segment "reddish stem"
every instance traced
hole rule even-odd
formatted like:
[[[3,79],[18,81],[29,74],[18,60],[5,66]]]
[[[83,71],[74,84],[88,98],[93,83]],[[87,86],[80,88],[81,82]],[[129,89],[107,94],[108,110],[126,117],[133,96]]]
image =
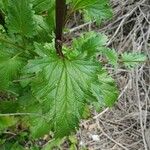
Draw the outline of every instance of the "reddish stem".
[[[66,0],[56,0],[56,28],[55,35],[56,33],[55,41],[55,45],[56,51],[59,56],[64,57],[62,50],[62,46],[63,42],[62,43],[63,31],[64,23],[65,19],[66,5]]]

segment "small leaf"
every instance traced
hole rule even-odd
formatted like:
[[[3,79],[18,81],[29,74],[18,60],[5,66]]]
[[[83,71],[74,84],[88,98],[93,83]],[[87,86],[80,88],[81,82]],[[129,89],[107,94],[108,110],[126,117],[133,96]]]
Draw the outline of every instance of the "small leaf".
[[[85,18],[88,20],[96,20],[97,22],[101,22],[103,20],[110,19],[112,16],[112,10],[109,4],[109,1],[107,0],[94,0],[95,2],[95,3],[85,10]]]
[[[74,40],[73,43],[73,49],[79,50],[78,51],[80,55],[80,52],[82,56],[85,52],[87,54],[84,54],[88,57],[94,56],[95,55],[96,57],[96,53],[99,52],[99,48],[105,45],[106,45],[108,39],[106,38],[108,37],[103,34],[99,34],[92,32],[91,32],[81,35],[81,37]]]
[[[117,66],[118,64],[118,56],[117,52],[113,49],[111,49],[104,47],[102,47],[98,50],[100,51],[102,55],[106,57],[108,61],[108,63],[114,66]]]
[[[108,19],[112,17],[112,12],[110,7],[109,2],[108,0],[72,0],[72,1],[70,0],[71,6],[72,4],[72,9],[75,11],[79,10],[83,10],[85,18],[89,20],[93,20],[100,21],[104,19]]]
[[[78,142],[77,137],[75,135],[71,135],[70,137],[69,135],[69,139],[72,144],[77,144]]]
[[[144,54],[134,53],[125,53],[121,55],[121,61],[126,67],[131,68],[132,68],[138,65],[139,64],[144,62],[144,60],[145,62],[147,58],[146,57]]]

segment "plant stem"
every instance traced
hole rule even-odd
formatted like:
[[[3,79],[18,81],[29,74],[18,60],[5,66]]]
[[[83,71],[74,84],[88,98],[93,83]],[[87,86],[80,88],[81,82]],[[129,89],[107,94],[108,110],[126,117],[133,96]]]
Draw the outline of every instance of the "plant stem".
[[[66,6],[66,0],[56,0],[56,28],[55,35],[56,33],[55,41],[55,45],[56,51],[59,56],[64,57],[62,50],[62,44],[63,44],[62,40],[63,30],[65,18]]]

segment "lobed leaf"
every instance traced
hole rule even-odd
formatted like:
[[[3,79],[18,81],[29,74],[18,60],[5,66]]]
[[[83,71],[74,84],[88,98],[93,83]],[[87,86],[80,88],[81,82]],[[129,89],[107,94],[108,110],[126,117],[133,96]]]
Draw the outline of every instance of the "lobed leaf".
[[[14,33],[18,33],[23,36],[28,37],[32,37],[34,34],[35,23],[33,17],[33,13],[31,5],[29,0],[9,0],[8,7],[8,18],[7,23],[8,21],[8,27],[10,31],[10,32]]]
[[[81,59],[77,57],[70,60],[67,56],[63,59],[59,58],[56,54],[52,53],[51,52],[51,56],[40,57],[34,60],[29,61],[29,63],[26,68],[27,68],[27,72],[32,73],[36,72],[36,77],[32,84],[32,88],[33,94],[44,107],[45,105],[45,114],[48,118],[47,122],[50,122],[51,128],[54,132],[56,137],[63,137],[70,134],[78,125],[79,121],[82,117],[85,110],[85,105],[88,104],[87,100],[88,98],[90,102],[99,101],[107,106],[111,106],[116,99],[117,95],[116,93],[111,95],[112,90],[117,88],[113,88],[113,84],[107,87],[107,83],[102,83],[98,78],[98,74],[101,74],[101,69],[99,65],[94,61],[89,59]],[[104,97],[100,99],[96,95]],[[97,92],[94,91],[95,87],[97,88]]]
[[[108,39],[106,38],[108,37],[103,34],[99,34],[92,32],[88,32],[88,33],[81,35],[82,36],[76,39],[74,39],[73,43],[73,47],[72,45],[73,49],[74,49],[78,51],[78,54],[84,55],[85,53],[85,56],[89,57],[97,55],[95,54],[101,51],[101,49],[100,48],[106,45]]]
[[[112,14],[111,7],[110,9],[109,1],[107,0],[71,0],[69,1],[71,5],[73,10],[75,11],[79,10],[83,10],[84,14],[85,14],[85,18],[89,20],[93,20],[100,21],[104,19],[108,19],[111,18]]]

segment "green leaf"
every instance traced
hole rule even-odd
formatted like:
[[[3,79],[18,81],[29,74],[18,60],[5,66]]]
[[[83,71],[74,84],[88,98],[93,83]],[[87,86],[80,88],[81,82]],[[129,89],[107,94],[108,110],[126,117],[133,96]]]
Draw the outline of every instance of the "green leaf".
[[[105,47],[101,47],[99,50],[103,56],[105,56],[107,59],[109,64],[112,64],[113,66],[117,66],[118,62],[118,56],[117,52],[113,49],[110,49]]]
[[[83,61],[77,60],[72,62],[72,61],[65,60],[63,61],[58,58],[53,59],[51,58],[52,62],[50,61],[47,65],[45,71],[44,69],[42,74],[41,71],[37,79],[33,84],[32,87],[34,95],[38,98],[41,102],[48,101],[49,106],[50,114],[49,116],[55,132],[56,132],[56,136],[62,136],[69,135],[71,130],[74,130],[78,125],[79,119],[81,116],[83,111],[85,100],[86,94],[83,92],[89,89],[87,79],[90,83],[91,78],[94,74],[97,69],[98,69],[95,65],[87,63]],[[80,76],[80,81],[79,79]]]
[[[1,54],[0,59],[0,84],[1,82],[0,86],[0,90],[1,89],[3,90],[9,86],[11,80],[17,77],[18,74],[20,70],[23,65],[23,63],[22,59],[18,56],[17,55],[13,57],[3,56]]]
[[[76,136],[77,135],[70,135],[69,137],[69,141],[73,144],[78,144],[78,140]]]
[[[121,61],[126,67],[131,68],[132,68],[138,65],[139,64],[144,62],[144,60],[145,62],[147,58],[146,57],[144,54],[134,53],[125,53],[121,55]]]
[[[8,7],[8,0],[1,0],[0,3],[0,7],[3,11],[7,12],[6,11]]]
[[[101,69],[99,65],[93,60],[76,58],[72,59],[68,59],[66,54],[66,58],[61,59],[54,53],[50,52],[52,56],[47,56],[38,58],[30,61],[27,67],[27,71],[31,73],[36,73],[36,77],[32,84],[32,88],[33,94],[38,100],[42,105],[46,106],[45,109],[46,116],[48,116],[49,121],[52,126],[51,128],[54,132],[56,137],[63,137],[68,135],[78,127],[79,119],[82,118],[83,112],[88,98],[92,102],[96,100],[98,94],[108,94],[108,92],[112,92],[112,87],[109,91],[110,86],[106,89],[105,85],[101,84],[98,80],[98,74],[101,74]],[[103,95],[102,103],[106,102],[105,106],[106,105],[111,105],[116,99],[116,95],[108,99],[108,95]],[[99,91],[96,96],[95,93],[92,93],[94,88],[93,84]],[[101,89],[105,88],[103,93],[99,89],[103,90]],[[99,96],[97,101],[100,101]],[[99,82],[93,82],[97,80]],[[109,101],[112,100],[112,103]]]
[[[109,5],[109,1],[107,0],[73,0],[71,1],[72,9],[75,11],[79,10],[83,10],[84,14],[85,14],[85,18],[89,20],[95,20],[100,21],[104,19],[108,19],[111,18],[112,14],[112,13],[111,9]]]
[[[103,20],[110,19],[112,16],[112,9],[110,8],[109,1],[107,0],[95,0],[95,4],[91,5],[89,8],[88,7],[86,11],[85,9],[85,18],[88,20],[96,20],[97,22],[101,22]]]
[[[98,79],[100,80],[96,81],[99,83],[92,84],[91,88],[93,95],[97,98],[98,102],[97,104],[101,106],[101,107],[108,106],[110,107],[114,105],[114,104],[117,99],[118,95],[118,90],[113,79],[108,75],[106,71],[103,71],[100,75],[99,73]]]
[[[18,142],[16,142],[11,148],[10,150],[25,150],[21,145],[20,146]]]
[[[0,145],[0,150],[25,150],[18,142],[14,143],[15,142],[7,142],[2,145]]]
[[[25,92],[23,96],[19,98],[19,106],[20,106],[18,110],[21,113],[28,113],[32,114],[27,117],[27,116],[24,118],[25,122],[29,128],[31,133],[32,138],[36,139],[37,138],[41,137],[48,133],[50,130],[50,126],[51,128],[50,124],[51,124],[48,119],[45,118],[48,117],[43,114],[42,113],[42,108],[43,106],[37,101],[35,97],[34,98],[30,91],[29,90],[26,94]],[[44,109],[46,109],[45,106]]]
[[[4,8],[3,3],[4,2],[0,1],[0,8],[3,9]]]
[[[51,129],[51,123],[46,120],[48,119],[44,119],[44,116],[42,119],[42,115],[41,117],[31,117],[30,120],[30,128],[31,136],[34,138],[39,138],[45,135],[46,134],[48,134]]]
[[[82,37],[75,39],[74,38],[73,45],[73,49],[74,49],[78,50],[79,54],[83,55],[84,54],[88,57],[95,56],[96,53],[100,51],[99,48],[105,45],[106,45],[108,39],[106,38],[108,37],[103,34],[98,34],[94,32],[89,32],[87,33],[80,36]]]
[[[10,127],[16,124],[16,119],[13,117],[8,117],[10,116],[6,117],[0,117],[0,131],[2,131],[8,128],[9,127]]]
[[[33,5],[33,9],[34,9],[36,13],[41,13],[50,9],[54,3],[56,1],[52,0],[33,0],[31,1]]]
[[[36,26],[36,37],[35,35],[34,40],[42,43],[43,42],[51,42],[52,38],[51,36],[52,30],[53,29],[52,26],[54,25],[50,25],[50,27],[46,20],[47,19],[39,15],[34,15],[34,20],[35,20],[37,25]],[[51,19],[50,20],[51,22]]]
[[[9,0],[8,14],[8,18],[7,23],[8,21],[8,27],[10,31],[10,32],[14,33],[18,33],[23,36],[28,37],[32,37],[34,33],[35,23],[33,19],[33,13],[31,5],[29,0]]]

